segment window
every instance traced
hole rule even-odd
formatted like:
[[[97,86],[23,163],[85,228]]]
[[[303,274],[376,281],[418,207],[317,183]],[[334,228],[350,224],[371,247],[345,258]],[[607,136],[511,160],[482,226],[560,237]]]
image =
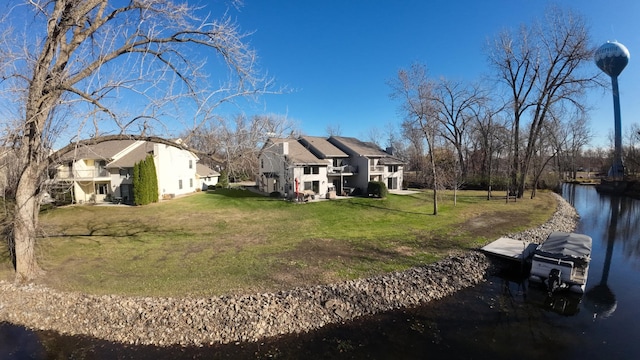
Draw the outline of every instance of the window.
[[[119,171],[120,178],[127,178],[127,179],[131,177],[132,172],[132,168],[120,168]]]
[[[304,182],[304,189],[302,190],[312,190],[312,182],[308,181],[309,182]]]
[[[391,172],[397,172],[398,170],[398,165],[389,165],[388,167],[388,171]]]
[[[107,184],[96,184],[96,192],[101,195],[106,195],[108,192],[108,188]]]
[[[193,180],[191,177],[189,180],[190,188],[193,188]]]
[[[319,174],[319,166],[305,166],[303,169],[304,174]]]
[[[178,187],[179,185],[179,189],[182,189],[183,187],[183,183],[181,179],[179,181]]]
[[[193,160],[189,160],[189,169],[192,169],[193,167]]]

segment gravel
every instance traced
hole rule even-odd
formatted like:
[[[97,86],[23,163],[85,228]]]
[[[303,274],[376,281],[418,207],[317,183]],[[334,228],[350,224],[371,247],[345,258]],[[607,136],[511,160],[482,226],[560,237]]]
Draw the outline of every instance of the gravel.
[[[86,335],[112,341],[133,344],[200,346],[210,344],[251,341],[282,334],[307,332],[331,323],[339,323],[363,316],[422,304],[445,297],[482,281],[495,269],[490,259],[477,250],[452,255],[439,262],[398,272],[333,284],[297,288],[280,292],[232,296],[228,295],[208,298],[178,298],[132,297],[109,295],[100,296],[69,292],[62,292],[39,285],[30,284],[22,285],[0,281],[0,320],[39,330],[51,330],[70,335]],[[578,216],[574,208],[558,195],[558,209],[548,222],[537,228],[505,236],[540,243],[553,231],[572,231],[577,224]]]

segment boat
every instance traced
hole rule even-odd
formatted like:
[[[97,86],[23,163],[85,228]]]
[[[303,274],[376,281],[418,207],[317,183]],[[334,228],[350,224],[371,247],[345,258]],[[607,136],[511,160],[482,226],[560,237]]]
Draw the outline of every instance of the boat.
[[[560,289],[567,289],[573,292],[581,294],[584,293],[586,284],[591,256],[592,241],[591,237],[583,234],[563,232],[552,232],[543,243],[537,246],[533,252],[531,260],[531,266],[529,282],[543,284],[551,294]]]

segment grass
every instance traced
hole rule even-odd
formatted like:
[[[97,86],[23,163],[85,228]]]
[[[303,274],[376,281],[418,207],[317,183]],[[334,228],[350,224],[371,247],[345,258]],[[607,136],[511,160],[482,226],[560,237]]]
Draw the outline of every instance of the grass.
[[[501,235],[541,224],[549,218],[555,209],[555,201],[549,193],[539,192],[537,198],[505,203],[504,199],[487,201],[485,192],[459,192],[456,207],[448,193],[440,199],[439,215],[433,217],[430,191],[409,195],[390,195],[385,199],[356,198],[300,204],[259,196],[244,190],[230,189],[194,195],[141,207],[113,206],[76,206],[54,209],[41,213],[40,221],[44,236],[38,242],[39,259],[47,274],[41,281],[54,288],[98,294],[117,294],[155,296],[207,296],[234,293],[262,292],[374,275],[436,261],[453,251],[475,248]],[[11,278],[10,267],[6,255],[1,264],[0,277]]]

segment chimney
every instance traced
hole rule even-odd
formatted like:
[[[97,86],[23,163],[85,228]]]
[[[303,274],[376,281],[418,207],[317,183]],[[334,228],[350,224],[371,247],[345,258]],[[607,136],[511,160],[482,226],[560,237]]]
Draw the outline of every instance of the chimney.
[[[385,151],[386,153],[390,155],[394,155],[394,151],[395,151],[394,147],[387,147]]]
[[[285,142],[280,143],[282,148],[281,150],[283,155],[288,155],[289,145],[287,141],[283,141]]]

